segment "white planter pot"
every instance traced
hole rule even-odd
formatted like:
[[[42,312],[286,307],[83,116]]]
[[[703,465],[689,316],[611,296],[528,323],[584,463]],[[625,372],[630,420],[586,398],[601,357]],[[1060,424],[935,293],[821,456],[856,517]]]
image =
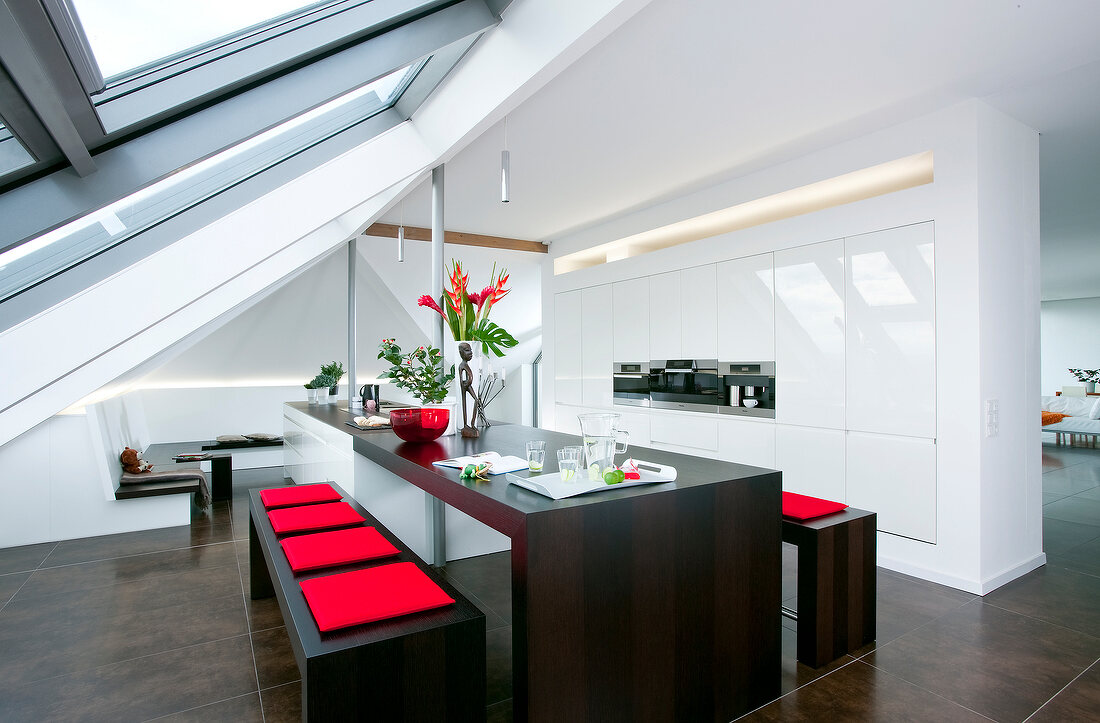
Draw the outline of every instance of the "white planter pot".
[[[1096,392],[1096,382],[1085,382],[1084,385],[1086,394],[1091,394]]]
[[[310,404],[318,404],[318,394],[320,390],[316,389],[306,389],[307,401]]]

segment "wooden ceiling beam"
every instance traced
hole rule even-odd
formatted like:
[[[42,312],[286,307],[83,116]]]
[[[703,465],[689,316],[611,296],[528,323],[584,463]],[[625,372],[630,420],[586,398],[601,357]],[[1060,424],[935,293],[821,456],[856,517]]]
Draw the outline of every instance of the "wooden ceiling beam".
[[[526,240],[452,231],[445,231],[444,242],[450,244],[476,246],[537,253],[548,253],[548,247],[542,243]],[[399,225],[380,223],[375,223],[366,229],[364,235],[388,238],[397,238]],[[405,225],[405,236],[406,240],[431,241],[431,229],[416,227]]]

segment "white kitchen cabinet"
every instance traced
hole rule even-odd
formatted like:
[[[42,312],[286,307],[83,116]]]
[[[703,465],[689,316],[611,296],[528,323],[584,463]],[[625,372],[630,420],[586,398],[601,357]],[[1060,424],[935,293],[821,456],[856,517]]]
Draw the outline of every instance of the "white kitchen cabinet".
[[[582,383],[582,305],[581,290],[559,293],[555,295],[555,365],[555,402],[566,404],[581,404],[583,396]]]
[[[774,258],[777,422],[842,430],[845,425],[845,374],[844,241],[840,239],[776,252]]]
[[[629,434],[628,443],[629,447],[626,456],[632,456],[631,447],[646,447],[650,445],[650,413],[627,411],[617,407],[614,412],[622,415],[618,427]]]
[[[846,440],[848,505],[878,513],[878,530],[931,543],[936,543],[936,447],[934,440],[899,436],[849,432]]]
[[[667,412],[654,410],[650,412],[650,439],[653,446],[696,454],[701,451],[716,452],[718,447],[718,420],[715,415]]]
[[[682,358],[681,278],[679,270],[649,277],[650,296],[649,359],[665,360]]]
[[[580,431],[578,415],[587,411],[581,408],[569,405],[556,404],[555,409],[555,423],[553,429],[556,431],[568,434],[579,435]]]
[[[701,266],[685,269],[680,272],[681,353],[684,359],[718,359],[718,295],[715,263]]]
[[[731,362],[775,361],[773,255],[769,253],[722,262],[717,265],[718,337],[717,356],[720,361]]]
[[[648,277],[642,277],[612,284],[613,340],[613,362],[647,362],[651,359],[650,350],[650,283]]]
[[[846,399],[847,429],[929,438],[935,436],[935,321],[934,228],[929,222],[845,238]]]
[[[587,406],[608,407],[612,405],[612,390],[613,346],[612,331],[613,317],[611,284],[581,289],[581,341],[582,403]]]
[[[783,490],[846,503],[845,460],[845,431],[838,430],[775,424],[776,468],[783,472]]]
[[[776,468],[776,424],[769,420],[730,418],[721,417],[718,421],[718,456],[725,461],[773,469]]]

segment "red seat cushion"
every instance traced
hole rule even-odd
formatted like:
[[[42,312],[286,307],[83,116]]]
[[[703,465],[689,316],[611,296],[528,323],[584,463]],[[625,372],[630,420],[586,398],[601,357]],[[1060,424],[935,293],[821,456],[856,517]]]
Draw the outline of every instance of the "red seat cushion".
[[[329,484],[317,484],[299,485],[261,490],[260,496],[265,508],[270,508],[339,501],[342,497]]]
[[[847,508],[846,504],[788,492],[782,492],[782,516],[802,521],[812,519],[841,511]]]
[[[292,569],[296,572],[306,570],[328,567],[398,554],[399,550],[382,536],[375,527],[357,527],[292,537],[282,540],[281,544]]]
[[[449,596],[412,562],[403,562],[367,569],[304,580],[300,585],[320,630],[324,632],[430,609],[454,603],[454,599]]]
[[[340,502],[317,504],[271,510],[268,515],[275,533],[280,534],[350,526],[361,523],[366,520],[346,502]]]

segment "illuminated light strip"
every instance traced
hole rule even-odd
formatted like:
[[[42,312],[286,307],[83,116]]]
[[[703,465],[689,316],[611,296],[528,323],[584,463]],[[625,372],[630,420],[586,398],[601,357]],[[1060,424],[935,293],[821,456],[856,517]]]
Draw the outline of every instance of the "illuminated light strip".
[[[930,183],[934,180],[932,150],[920,153],[760,198],[558,257],[554,261],[554,275],[603,264],[686,243],[858,201]]]

